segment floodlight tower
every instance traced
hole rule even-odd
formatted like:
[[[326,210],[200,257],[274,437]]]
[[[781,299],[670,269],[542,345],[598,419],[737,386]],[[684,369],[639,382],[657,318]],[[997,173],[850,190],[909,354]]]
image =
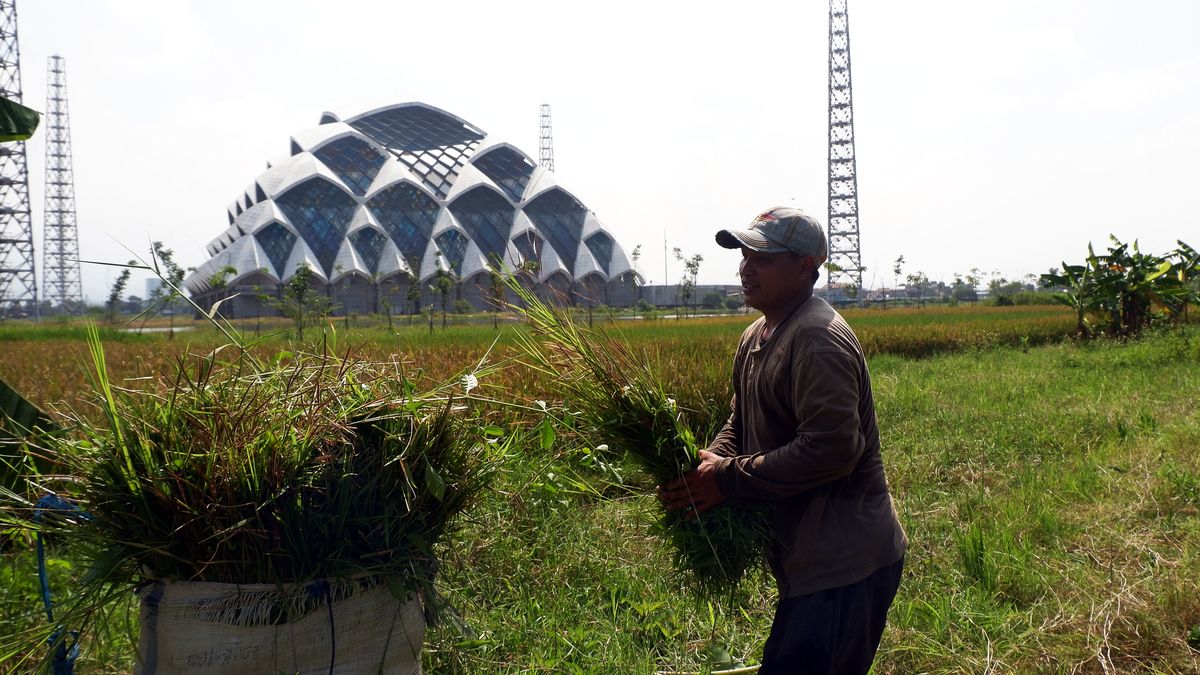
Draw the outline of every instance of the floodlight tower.
[[[539,163],[548,170],[554,172],[554,161],[551,120],[550,104],[541,104],[540,109],[540,123],[539,146],[540,150]]]
[[[847,0],[830,0],[829,27],[829,59],[828,182],[828,213],[827,226],[829,250],[827,284],[839,283],[852,285],[856,289],[862,289],[862,276],[852,98],[850,46]]]
[[[73,178],[72,158],[65,72],[65,61],[60,55],[49,56],[47,81],[45,199],[43,239],[43,291],[45,298],[53,303],[55,311],[62,313],[81,313],[83,309]]]
[[[26,150],[24,141],[0,143],[0,319],[38,313],[37,291],[29,195]],[[22,104],[22,95],[15,0],[0,0],[0,96]]]

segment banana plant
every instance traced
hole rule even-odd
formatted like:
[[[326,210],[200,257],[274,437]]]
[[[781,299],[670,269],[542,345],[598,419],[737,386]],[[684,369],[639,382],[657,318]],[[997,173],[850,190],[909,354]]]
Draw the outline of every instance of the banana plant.
[[[1111,244],[1106,253],[1098,255],[1089,242],[1087,257],[1082,265],[1063,264],[1061,273],[1054,271],[1040,276],[1042,287],[1065,289],[1054,297],[1075,310],[1077,319],[1076,334],[1083,338],[1096,333],[1091,320],[1095,319],[1111,335],[1128,335],[1138,332],[1159,317],[1178,318],[1185,312],[1188,303],[1196,301],[1196,291],[1188,282],[1197,276],[1195,262],[1189,262],[1196,252],[1180,242],[1182,248],[1165,257],[1141,252],[1136,241],[1130,245],[1110,236]],[[1179,264],[1172,262],[1171,257],[1179,258]]]
[[[27,455],[18,451],[21,442],[28,437],[56,431],[58,426],[48,415],[0,378],[0,486],[19,493],[23,490],[24,480],[23,475],[31,470],[38,471],[48,468],[48,464],[41,466],[27,466],[35,455]]]
[[[1181,240],[1177,240],[1178,247],[1171,255],[1177,259],[1176,265],[1177,277],[1180,284],[1186,291],[1183,300],[1181,319],[1184,324],[1188,322],[1188,308],[1190,304],[1200,302],[1200,275],[1200,252],[1190,246]]]
[[[1053,296],[1056,301],[1075,309],[1077,321],[1075,332],[1077,337],[1084,338],[1091,334],[1087,313],[1097,309],[1097,295],[1095,291],[1095,266],[1098,262],[1089,243],[1089,259],[1084,265],[1068,265],[1064,260],[1061,273],[1054,270],[1040,276],[1040,284],[1045,288],[1063,288],[1062,292],[1057,293]]]

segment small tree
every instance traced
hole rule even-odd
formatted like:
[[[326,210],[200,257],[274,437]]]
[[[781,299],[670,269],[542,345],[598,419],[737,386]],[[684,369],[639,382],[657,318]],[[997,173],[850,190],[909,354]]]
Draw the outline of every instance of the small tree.
[[[505,305],[505,276],[502,263],[499,256],[493,255],[488,271],[489,285],[489,303],[492,307],[493,323],[493,328],[498,330],[498,315]]]
[[[982,272],[977,268],[972,268],[969,273],[965,276],[965,280],[971,291],[971,295],[970,298],[973,305],[977,304],[978,300],[978,290],[982,280]]]
[[[900,277],[905,260],[903,255],[901,255],[894,261],[892,270],[894,274],[893,290],[898,289]],[[886,308],[887,294],[885,291],[884,298],[884,305]]]
[[[447,326],[447,314],[449,310],[451,294],[456,289],[456,279],[453,271],[443,266],[440,252],[438,255],[438,265],[433,284],[431,288],[435,292],[439,294],[442,320],[442,325],[443,331]]]
[[[421,299],[421,286],[416,276],[410,276],[407,283],[405,297],[407,306],[411,308],[409,312],[409,324],[412,325],[412,317],[420,313],[421,309],[420,301]]]
[[[699,267],[703,259],[699,253],[689,257],[685,257],[680,248],[674,248],[673,252],[676,259],[684,265],[684,274],[681,279],[679,293],[683,312],[686,316],[690,300],[694,294],[696,286]]]
[[[121,297],[128,282],[131,275],[131,270],[127,268],[122,270],[114,282],[110,290],[106,304],[106,312],[109,323],[115,322],[116,316],[120,307]],[[132,261],[128,264],[133,265],[137,263]]]
[[[129,295],[124,301],[120,303],[122,313],[132,314],[136,315],[143,311],[144,307],[143,299],[139,296],[135,295]]]
[[[306,264],[301,263],[297,268],[294,274],[281,288],[280,297],[268,300],[279,313],[293,322],[299,341],[304,339],[303,331],[306,323],[321,319],[329,314],[332,305],[327,297],[315,292],[311,285],[312,269]]]
[[[405,297],[406,302],[411,309],[409,316],[409,325],[411,325],[413,317],[421,312],[421,289],[419,275],[419,260],[415,255],[409,258],[409,266],[410,272]]]
[[[951,288],[951,298],[955,301],[969,301],[974,303],[976,299],[976,292],[974,286],[967,280],[971,277],[964,278],[956,273]]]
[[[377,271],[371,274],[369,278],[369,283],[372,293],[372,301],[370,313],[374,315],[385,313],[389,330],[392,326],[391,316],[389,304],[386,300],[386,294],[384,289],[384,285],[387,281],[382,274]]]
[[[229,275],[236,275],[237,271],[236,267],[229,265],[224,265],[208,278],[208,283],[220,297],[216,300],[219,302],[227,297],[225,293],[228,287],[227,283]]]
[[[172,250],[165,247],[161,241],[153,241],[151,248],[151,269],[160,278],[161,282],[151,295],[148,301],[151,307],[146,313],[146,320],[153,312],[162,311],[169,316],[169,338],[173,338],[174,315],[177,309],[177,302],[181,296],[180,289],[186,272],[174,260],[174,254]]]
[[[1086,320],[1088,311],[1093,308],[1095,297],[1092,287],[1094,283],[1090,265],[1069,265],[1063,262],[1061,273],[1054,269],[1041,276],[1040,283],[1044,288],[1061,288],[1063,292],[1054,294],[1055,301],[1071,307],[1076,313],[1076,324],[1075,333],[1077,337],[1087,337],[1090,331]],[[1089,253],[1091,248],[1089,243]]]
[[[909,297],[915,297],[919,309],[922,306],[924,298],[930,285],[930,281],[925,273],[918,271],[906,276],[906,290]]]
[[[390,302],[388,302],[386,287],[389,281],[393,281],[395,277],[389,277],[385,278],[378,272],[374,272],[370,278],[370,282],[373,292],[373,313],[377,314],[381,312],[385,314],[387,325],[389,331],[393,330],[393,322]]]

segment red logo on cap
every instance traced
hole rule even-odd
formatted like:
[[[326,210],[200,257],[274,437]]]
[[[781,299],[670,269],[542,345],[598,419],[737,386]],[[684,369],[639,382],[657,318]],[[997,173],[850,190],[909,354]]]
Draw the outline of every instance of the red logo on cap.
[[[776,222],[779,220],[769,212],[764,212],[757,217],[756,221],[761,223],[770,222]]]

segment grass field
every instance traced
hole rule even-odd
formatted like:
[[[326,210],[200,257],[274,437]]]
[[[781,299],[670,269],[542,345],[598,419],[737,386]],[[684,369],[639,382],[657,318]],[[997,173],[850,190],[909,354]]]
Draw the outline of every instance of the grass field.
[[[1138,341],[1079,344],[1067,340],[1074,317],[1055,308],[962,308],[846,312],[870,353],[885,463],[899,511],[913,545],[875,669],[876,673],[1200,672],[1200,412],[1200,333],[1194,328],[1165,331]],[[670,573],[669,555],[645,531],[657,506],[644,482],[624,467],[605,464],[591,449],[605,440],[562,429],[549,448],[529,447],[511,456],[496,488],[444,548],[440,585],[470,628],[467,636],[447,624],[430,631],[424,655],[428,673],[596,672],[601,673],[705,672],[720,664],[757,662],[774,603],[771,579],[760,573],[744,583],[737,597],[709,605],[686,596]],[[699,428],[711,428],[727,411],[729,361],[747,316],[695,320],[615,321],[609,325],[648,353]],[[46,334],[0,327],[0,376],[42,404],[74,399],[83,388],[83,335],[65,327]],[[477,362],[498,334],[489,324],[435,332],[400,322],[394,332],[365,328],[339,332],[338,347],[365,343],[365,354],[397,353],[436,380]],[[205,351],[219,344],[217,336],[200,330],[167,338],[109,334],[105,339],[115,379],[163,372],[180,353]],[[41,619],[31,552],[17,549],[0,558],[0,618],[11,629]],[[121,636],[86,639],[78,672],[129,672],[129,647]],[[483,387],[488,393],[526,399],[547,398],[549,387],[516,365]],[[69,592],[70,555],[53,561],[58,593]],[[266,354],[290,348],[281,335],[259,346]],[[503,330],[494,358],[511,353]]]

